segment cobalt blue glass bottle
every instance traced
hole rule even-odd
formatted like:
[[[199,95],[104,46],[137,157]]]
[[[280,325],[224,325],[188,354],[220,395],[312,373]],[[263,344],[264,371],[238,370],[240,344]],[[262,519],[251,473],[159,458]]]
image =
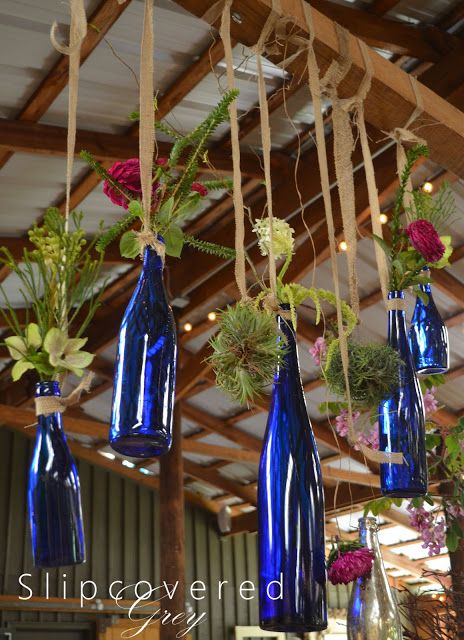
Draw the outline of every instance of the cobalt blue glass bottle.
[[[260,462],[258,488],[258,522],[260,625],[264,630],[303,633],[327,628],[324,516],[324,497],[319,458],[314,437],[308,415],[300,375],[295,333],[290,321],[279,316],[278,321],[279,330],[286,337],[288,350],[276,372],[265,438]]]
[[[45,568],[79,564],[85,562],[85,548],[82,517],[79,479],[74,460],[69,450],[63,429],[61,412],[38,416],[38,424],[34,450],[28,477],[28,499],[34,566]],[[61,395],[58,381],[37,383],[36,397]]]
[[[163,261],[153,248],[146,247],[144,253],[143,268],[135,290],[124,315],[119,333],[110,430],[110,444],[115,451],[128,456],[142,458],[162,455],[169,451],[171,445],[173,412],[175,392],[176,358],[177,351],[175,322],[172,310],[168,303],[163,277]]]
[[[427,374],[438,374],[445,373],[449,368],[449,348],[448,331],[440,315],[433,299],[430,284],[420,285],[420,289],[428,296],[427,304],[418,295],[411,323],[409,337],[411,351],[417,373]],[[427,267],[424,271],[428,276],[430,272]]]
[[[384,463],[380,464],[381,494],[395,497],[411,498],[423,495],[427,492],[428,476],[425,445],[425,417],[422,393],[417,378],[409,345],[404,309],[397,303],[395,308],[389,310],[388,342],[391,347],[399,352],[402,362],[399,371],[399,385],[392,395],[379,405],[379,449],[385,452],[402,452],[404,456],[404,464],[397,464]],[[404,300],[404,293],[400,291],[391,291],[388,296],[389,300]]]

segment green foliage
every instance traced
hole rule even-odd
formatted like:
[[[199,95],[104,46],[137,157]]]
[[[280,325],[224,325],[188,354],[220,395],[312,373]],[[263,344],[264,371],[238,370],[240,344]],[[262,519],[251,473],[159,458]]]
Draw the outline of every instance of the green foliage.
[[[216,244],[211,242],[203,241],[190,235],[184,234],[184,243],[197,249],[205,253],[216,256],[225,260],[231,260],[235,258],[235,250],[232,248]]]
[[[332,548],[329,554],[327,561],[327,568],[329,569],[333,563],[340,555],[349,551],[354,551],[363,548],[366,546],[357,541],[349,541],[337,540],[336,544],[332,546]]]
[[[390,244],[374,234],[374,240],[386,254],[390,270],[390,289],[399,290],[415,286],[417,294],[427,302],[427,296],[418,289],[418,285],[429,283],[431,279],[422,272],[427,263],[425,259],[410,243],[402,218],[404,213],[406,225],[414,220],[425,219],[432,223],[437,231],[445,224],[450,222],[455,215],[455,203],[452,191],[447,183],[443,183],[438,192],[434,196],[419,189],[408,191],[408,185],[414,165],[420,157],[428,157],[429,153],[428,148],[423,145],[418,145],[407,151],[407,161],[403,172],[400,178],[400,186],[397,193],[390,226],[391,236]],[[442,268],[447,266],[452,250],[450,237],[442,235],[441,240],[445,246],[445,253],[440,261],[428,264],[430,268]]]
[[[385,497],[373,500],[366,503],[364,507],[364,517],[371,513],[376,517],[381,513],[386,512],[394,505],[400,507],[403,501],[403,498],[390,498]]]
[[[209,340],[214,353],[207,359],[215,372],[217,385],[236,401],[242,404],[250,403],[262,394],[267,385],[272,383],[275,370],[281,361],[286,349],[284,338],[278,339],[276,322],[273,314],[250,303],[239,303],[233,307],[229,307],[218,314],[219,332]]]
[[[396,350],[386,345],[375,343],[362,344],[350,340],[348,344],[349,362],[348,372],[351,398],[355,407],[369,409],[376,406],[387,397],[399,382],[399,373],[402,362]],[[330,344],[323,373],[330,391],[340,396],[345,396],[345,378],[343,368],[339,341],[335,340]]]
[[[0,263],[8,267],[18,278],[20,283],[19,290],[27,309],[25,326],[21,325],[4,289],[0,285],[0,290],[5,308],[0,309],[2,315],[13,335],[6,338],[5,343],[16,363],[14,369],[14,376],[17,380],[27,369],[36,369],[41,379],[50,379],[69,369],[79,376],[94,356],[80,351],[86,340],[81,338],[99,306],[99,297],[96,293],[103,259],[103,254],[97,259],[92,256],[95,242],[88,243],[85,237],[85,230],[81,227],[82,214],[72,213],[70,221],[74,229],[66,230],[64,218],[56,208],[51,208],[45,214],[43,224],[34,226],[29,232],[29,239],[35,249],[29,250],[25,248],[20,261],[16,262],[11,253],[4,246],[0,250]],[[74,337],[68,338],[71,330]]]
[[[204,195],[191,187],[197,178],[201,163],[207,164],[207,143],[216,129],[229,118],[229,107],[238,94],[238,89],[226,92],[218,104],[200,124],[191,132],[185,135],[178,132],[164,122],[155,122],[156,128],[174,140],[167,163],[161,164],[160,159],[153,169],[153,183],[155,192],[150,217],[150,227],[154,234],[163,236],[166,244],[166,254],[179,258],[185,242],[196,248],[218,256],[226,255],[229,260],[230,252],[225,247],[222,252],[220,247],[211,243],[202,243],[191,237],[185,238],[180,225],[197,211]],[[123,234],[120,244],[123,257],[136,257],[138,254],[135,234],[127,231],[138,218],[144,218],[140,201],[133,199],[135,194],[110,175],[106,169],[88,151],[82,151],[81,156],[97,174],[102,179],[109,183],[113,189],[120,192],[129,202],[129,212],[103,234],[97,247],[101,251]],[[201,181],[200,183],[207,191],[232,189],[233,184],[230,178]],[[139,116],[137,111],[130,116],[133,121],[138,120]]]

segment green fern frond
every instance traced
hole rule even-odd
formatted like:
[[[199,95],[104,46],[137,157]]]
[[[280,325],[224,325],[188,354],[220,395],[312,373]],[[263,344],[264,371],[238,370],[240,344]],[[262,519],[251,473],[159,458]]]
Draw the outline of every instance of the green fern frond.
[[[95,159],[91,153],[85,150],[81,150],[80,155],[81,159],[85,161],[95,172],[103,181],[107,181],[112,187],[127,197],[128,201],[133,199],[134,195],[110,175],[107,170],[103,167],[101,163]]]
[[[201,181],[201,184],[205,186],[209,191],[222,190],[233,190],[233,180],[229,178],[225,178],[223,179],[213,180],[209,180]]]
[[[188,235],[184,235],[184,243],[201,251],[210,255],[216,256],[225,260],[230,260],[235,258],[235,250],[229,247],[226,247],[218,244],[200,240],[192,236]]]
[[[130,212],[102,234],[96,244],[96,251],[102,252],[115,240],[125,231],[129,228],[134,221],[140,217],[136,214]]]

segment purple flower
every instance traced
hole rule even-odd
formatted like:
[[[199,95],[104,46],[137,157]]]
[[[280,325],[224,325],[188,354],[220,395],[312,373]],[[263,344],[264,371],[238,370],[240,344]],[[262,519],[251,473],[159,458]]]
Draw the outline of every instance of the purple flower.
[[[355,580],[360,577],[365,577],[369,575],[372,569],[374,554],[370,549],[364,548],[348,551],[338,554],[338,556],[331,564],[328,571],[328,577],[331,583],[335,585],[340,584],[347,584]]]
[[[441,549],[446,546],[446,524],[443,518],[436,521],[432,513],[423,507],[415,507],[410,503],[407,508],[410,514],[410,523],[421,535],[423,543],[422,548],[427,549],[429,556],[437,555],[441,553]]]
[[[342,409],[339,415],[335,419],[335,429],[338,435],[342,437],[347,437],[349,432],[348,415],[348,409]],[[361,414],[357,411],[352,413],[352,420],[354,424]]]
[[[440,261],[444,254],[446,249],[437,232],[434,226],[430,221],[423,219],[419,219],[410,223],[406,229],[411,245],[419,252],[428,263],[434,263]]]
[[[434,386],[430,389],[427,389],[423,396],[425,412],[427,414],[433,414],[438,408],[438,403],[434,395],[436,390]]]
[[[447,513],[452,517],[456,519],[464,518],[464,509],[461,505],[457,504],[448,504],[446,508]]]
[[[327,343],[323,337],[318,337],[315,342],[313,346],[309,350],[309,352],[313,358],[314,361],[317,366],[320,366],[322,361],[324,360],[327,352]]]

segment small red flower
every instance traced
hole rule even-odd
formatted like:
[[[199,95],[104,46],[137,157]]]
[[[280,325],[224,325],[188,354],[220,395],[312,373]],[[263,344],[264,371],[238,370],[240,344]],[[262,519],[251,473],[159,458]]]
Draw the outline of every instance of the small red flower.
[[[419,252],[428,263],[434,263],[439,261],[443,256],[446,249],[437,232],[434,226],[430,221],[423,219],[419,219],[410,223],[406,229],[411,245]]]
[[[191,186],[191,190],[199,193],[201,195],[200,196],[204,197],[208,195],[208,189],[202,184],[198,182],[193,182]]]
[[[168,159],[164,157],[160,157],[156,159],[155,164],[158,166],[166,166],[168,162]]]

